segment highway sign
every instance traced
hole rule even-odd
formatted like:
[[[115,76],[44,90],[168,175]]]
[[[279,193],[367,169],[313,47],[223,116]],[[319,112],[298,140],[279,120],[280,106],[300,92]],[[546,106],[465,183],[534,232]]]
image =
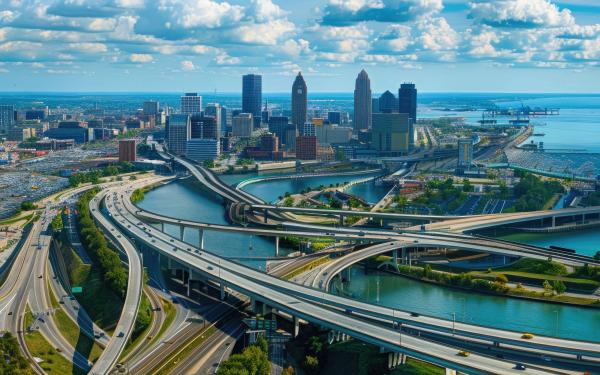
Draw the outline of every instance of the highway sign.
[[[72,290],[71,290],[73,294],[82,293],[83,291],[82,287],[78,286],[72,287]]]

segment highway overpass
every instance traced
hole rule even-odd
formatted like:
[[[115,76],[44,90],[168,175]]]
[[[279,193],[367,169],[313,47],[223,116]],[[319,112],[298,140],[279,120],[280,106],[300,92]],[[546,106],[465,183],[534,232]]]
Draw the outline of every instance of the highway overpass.
[[[293,295],[288,292],[283,292],[263,282],[262,278],[271,278],[292,288],[306,288],[276,279],[261,273],[261,279],[248,275],[248,268],[200,250],[187,250],[190,245],[182,242],[157,230],[148,228],[142,229],[137,224],[137,219],[123,208],[118,209],[119,203],[108,201],[107,208],[122,230],[141,241],[144,245],[157,251],[189,269],[193,279],[203,278],[213,280],[219,283],[223,294],[230,288],[281,311],[294,316],[296,321],[302,319],[332,330],[344,332],[360,340],[397,352],[401,352],[413,357],[438,364],[442,366],[471,374],[479,374],[488,373],[507,374],[512,372],[514,364],[474,354],[467,358],[457,356],[457,349],[404,334],[402,332],[363,320],[353,315],[331,310]],[[526,371],[533,373],[545,373],[531,368]],[[118,197],[123,191],[115,191],[113,196]],[[234,272],[238,267],[242,267],[242,272]]]
[[[300,298],[322,305],[335,307],[343,310],[389,322],[393,321],[417,327],[425,327],[446,333],[451,332],[452,322],[445,320],[429,317],[424,324],[423,319],[412,317],[409,312],[396,310],[367,304],[333,295],[323,293],[322,291],[301,286],[271,277],[253,269],[226,260],[213,254],[203,251],[201,257],[211,262],[220,269],[227,265],[228,270],[241,276],[250,277],[264,285],[280,290],[288,295],[294,295]],[[470,325],[464,325],[458,334],[470,337],[506,344],[538,349],[551,350],[556,352],[595,357],[600,357],[600,345],[592,343],[586,343],[550,338],[542,338],[534,340],[526,340],[521,338],[521,333],[498,330]],[[155,229],[147,227],[138,227],[137,220],[134,216],[135,208],[128,203],[128,197],[126,193],[117,207],[108,207],[115,217],[123,218],[122,225],[126,225],[128,229],[136,229],[149,236],[147,240],[154,244],[158,243],[159,239],[168,243],[166,252],[181,254],[197,254],[196,249]],[[412,237],[399,242],[380,244],[379,251],[388,252],[403,246],[408,247],[416,246]]]

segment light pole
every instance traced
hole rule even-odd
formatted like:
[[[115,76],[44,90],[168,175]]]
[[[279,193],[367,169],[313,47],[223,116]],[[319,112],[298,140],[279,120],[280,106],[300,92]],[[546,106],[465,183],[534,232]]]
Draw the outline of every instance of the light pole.
[[[453,336],[455,333],[455,326],[456,318],[456,314],[454,311],[452,314],[453,318],[452,331]]]

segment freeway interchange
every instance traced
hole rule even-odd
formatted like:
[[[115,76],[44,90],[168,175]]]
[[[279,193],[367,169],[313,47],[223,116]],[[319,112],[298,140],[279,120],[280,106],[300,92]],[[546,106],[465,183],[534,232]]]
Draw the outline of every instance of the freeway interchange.
[[[132,204],[130,197],[134,189],[164,182],[168,178],[149,176],[136,181],[102,184],[100,192],[89,203],[90,211],[97,225],[120,251],[128,270],[127,291],[121,315],[112,335],[97,335],[101,331],[81,309],[79,313],[70,305],[61,307],[72,320],[84,319],[80,330],[105,349],[93,364],[64,339],[52,317],[53,307],[47,296],[49,287],[56,296],[68,293],[59,281],[61,273],[48,265],[50,238],[46,233],[50,220],[62,202],[90,188],[74,189],[56,204],[48,204],[40,220],[34,221],[6,279],[0,288],[0,328],[15,333],[26,354],[31,358],[24,340],[24,317],[27,303],[34,317],[33,324],[51,344],[78,367],[93,374],[110,374],[122,359],[128,361],[130,372],[143,374],[160,363],[154,353],[168,353],[162,341],[136,349],[128,357],[122,358],[133,329],[144,289],[142,250],[147,256],[154,279],[160,279],[160,257],[165,258],[189,274],[187,285],[189,295],[191,281],[198,281],[219,291],[222,302],[216,304],[213,312],[206,315],[215,319],[234,308],[226,303],[227,296],[249,300],[254,307],[258,302],[291,319],[296,333],[301,322],[308,322],[380,347],[386,351],[416,358],[456,371],[472,374],[514,374],[515,360],[506,360],[490,355],[489,347],[502,348],[509,358],[522,358],[531,364],[523,372],[532,374],[567,373],[583,368],[600,369],[600,344],[552,337],[523,338],[522,333],[457,322],[366,303],[328,293],[327,289],[333,277],[351,265],[373,256],[418,248],[448,248],[541,259],[553,258],[571,266],[599,265],[592,257],[464,234],[475,227],[490,226],[523,220],[555,218],[546,212],[476,217],[411,217],[431,222],[404,232],[345,227],[336,228],[299,222],[291,213],[344,216],[344,212],[299,212],[265,204],[254,196],[226,185],[210,172],[185,160],[176,158],[198,181],[230,203],[245,205],[256,215],[269,219],[264,227],[209,224],[165,216],[143,210]],[[327,264],[312,279],[309,286],[288,282],[218,255],[205,248],[203,238],[206,231],[235,232],[274,238],[277,248],[281,237],[329,237],[342,242],[363,243],[362,247]],[[221,360],[230,350],[209,350],[206,345],[219,344],[239,336],[241,329],[239,317],[223,323],[228,334],[213,337],[178,369],[206,369],[194,361],[206,362],[206,357],[220,355]],[[167,329],[163,337],[193,339],[200,331],[183,323],[188,318],[178,318],[177,323]],[[169,299],[171,295],[160,281],[153,280],[159,286],[145,292],[151,298],[153,309],[161,304],[156,294]],[[184,227],[199,230],[199,243],[193,245],[183,241]],[[157,312],[158,321],[154,323],[148,338],[160,333],[166,318]],[[163,232],[165,224],[180,226],[181,236],[177,238]],[[557,214],[597,215],[598,207],[582,211]],[[474,352],[467,358],[456,354],[464,347]],[[176,313],[189,318],[189,309],[182,305]],[[33,364],[36,373],[44,373],[39,364]],[[538,359],[552,357],[552,362],[543,363]],[[363,212],[359,215],[372,218],[374,213]]]
[[[449,333],[451,322],[445,321],[441,324],[433,318],[422,319],[421,323],[408,313],[391,310],[373,313],[379,308],[364,303],[362,307],[358,302],[327,294],[315,289],[302,287],[277,279],[227,260],[183,242],[139,221],[138,216],[143,216],[142,211],[131,204],[128,197],[131,191],[123,188],[113,192],[113,199],[107,203],[108,210],[116,221],[128,234],[169,257],[192,269],[193,274],[203,278],[217,281],[222,289],[229,288],[249,295],[260,301],[306,320],[316,322],[321,314],[322,310],[316,316],[308,316],[305,310],[289,310],[290,301],[282,305],[281,300],[273,299],[265,302],[266,291],[257,295],[255,291],[262,285],[269,285],[271,290],[279,289],[285,292],[287,296],[296,295],[298,307],[311,300],[315,307],[323,307],[342,315],[339,317],[348,318],[348,310],[354,318],[364,316],[373,320],[378,319],[388,323],[392,321],[409,326],[433,328],[442,332]],[[592,343],[576,342],[551,338],[537,338],[531,341],[520,338],[520,334],[515,332],[473,333],[474,327],[467,325],[461,326],[455,325],[453,334],[460,334],[466,337],[477,335],[478,339],[486,339],[495,342],[547,350],[583,356],[598,357],[598,345]],[[358,322],[354,322],[346,327],[333,326],[333,329],[344,330],[352,336],[360,338],[363,333],[351,328]],[[376,341],[378,345],[397,350],[400,349],[384,341]],[[198,224],[204,230],[212,230],[212,224]],[[450,368],[460,369],[464,364],[453,363]],[[257,280],[242,281],[234,276],[246,278],[252,277]],[[442,363],[448,358],[431,360],[435,363]],[[371,337],[362,339],[369,342],[375,342]],[[414,239],[410,238],[406,244],[414,244]],[[318,321],[322,326],[333,323]],[[424,358],[416,352],[412,352],[418,358]],[[193,227],[190,222],[179,223]],[[469,373],[480,371],[470,368]],[[217,226],[214,230],[226,230]],[[408,348],[399,350],[408,353]],[[455,355],[454,351],[451,359],[456,360]],[[470,357],[468,362],[474,361],[474,357]],[[427,342],[428,347],[435,344]]]

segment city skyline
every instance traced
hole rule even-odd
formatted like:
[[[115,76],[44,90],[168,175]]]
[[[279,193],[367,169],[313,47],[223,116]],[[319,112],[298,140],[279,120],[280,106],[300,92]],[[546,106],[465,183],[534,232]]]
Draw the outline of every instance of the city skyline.
[[[31,0],[5,3],[0,14],[0,79],[3,91],[118,92],[241,92],[240,76],[251,73],[264,75],[263,92],[285,92],[299,70],[311,83],[311,92],[352,92],[352,78],[363,68],[369,72],[373,92],[380,93],[405,81],[414,82],[422,92],[599,92],[594,83],[600,79],[598,64],[600,57],[600,7],[581,0],[499,0],[492,2],[457,0],[388,0],[345,2],[330,0],[309,0],[300,5],[290,0],[242,0],[189,2],[184,0],[164,0],[158,8],[150,1],[59,1],[43,2]]]

